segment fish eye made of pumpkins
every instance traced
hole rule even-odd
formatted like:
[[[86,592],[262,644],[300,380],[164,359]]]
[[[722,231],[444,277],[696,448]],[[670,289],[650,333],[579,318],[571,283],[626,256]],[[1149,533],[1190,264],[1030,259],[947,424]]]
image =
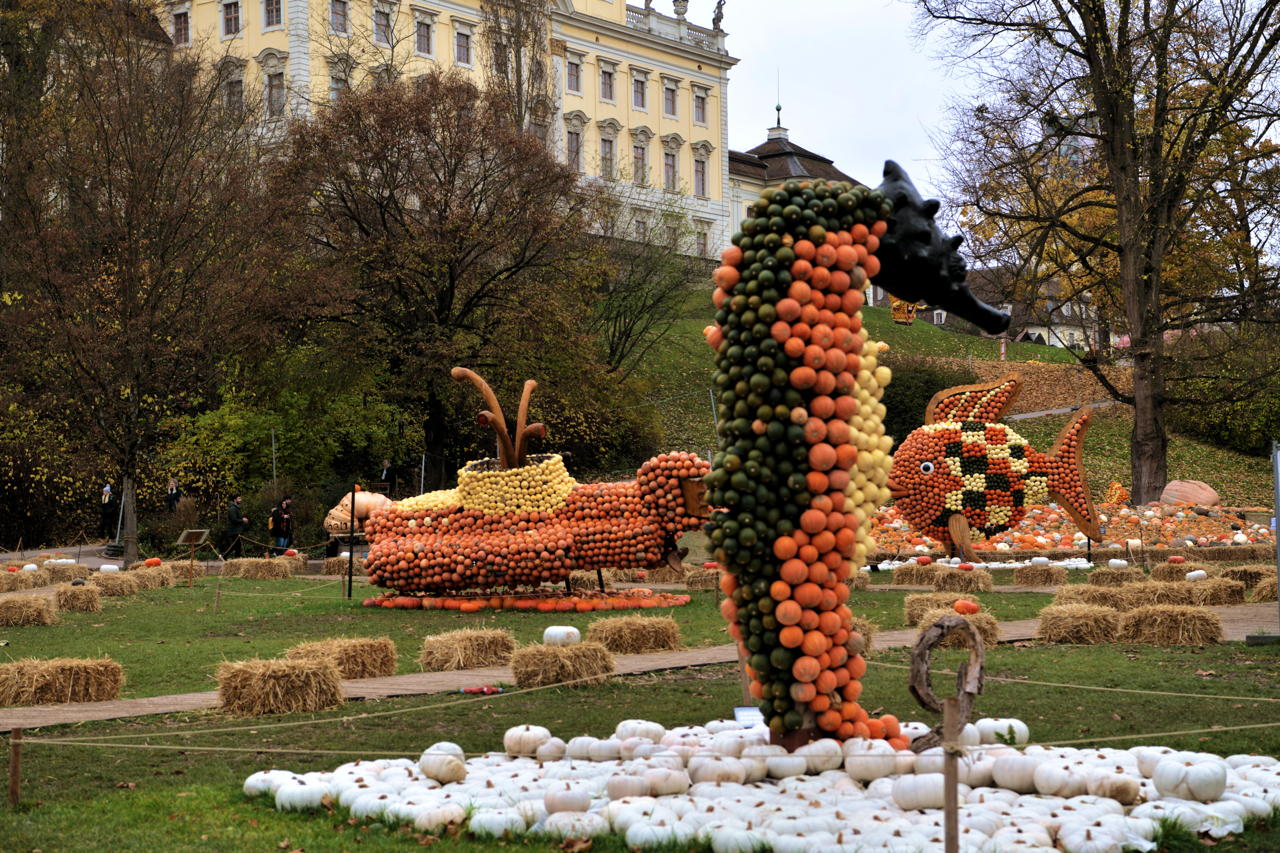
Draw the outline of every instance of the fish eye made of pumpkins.
[[[801,713],[790,697],[791,667],[796,654],[779,643],[770,586],[779,570],[771,549],[774,539],[794,533],[800,514],[813,498],[807,487],[808,446],[802,426],[791,421],[791,411],[807,403],[805,394],[790,385],[790,373],[801,362],[786,355],[769,330],[778,317],[775,306],[792,284],[791,268],[797,257],[791,247],[800,238],[821,245],[829,230],[843,230],[887,218],[893,210],[881,192],[843,183],[804,185],[794,181],[764,193],[732,239],[735,250],[726,251],[726,265],[716,272],[737,280],[717,280],[715,319],[724,338],[717,347],[715,383],[719,446],[706,481],[710,506],[717,507],[706,527],[717,559],[739,581],[732,594],[751,667],[764,687],[759,707],[775,730],[793,730],[801,724]]]

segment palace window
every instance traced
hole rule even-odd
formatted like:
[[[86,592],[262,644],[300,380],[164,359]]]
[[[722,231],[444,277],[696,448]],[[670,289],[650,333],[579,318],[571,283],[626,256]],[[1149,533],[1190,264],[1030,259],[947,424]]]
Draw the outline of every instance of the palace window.
[[[222,8],[222,16],[223,28],[222,33],[224,37],[233,37],[238,35],[241,29],[240,3],[235,0],[231,0],[231,2],[224,2]]]
[[[283,15],[282,0],[263,0],[263,25],[264,29],[279,27],[283,24]]]
[[[349,33],[349,5],[348,0],[330,0],[330,20],[331,28],[335,33],[344,34]]]
[[[578,131],[567,131],[567,159],[569,164],[577,171],[582,172],[582,134]]]

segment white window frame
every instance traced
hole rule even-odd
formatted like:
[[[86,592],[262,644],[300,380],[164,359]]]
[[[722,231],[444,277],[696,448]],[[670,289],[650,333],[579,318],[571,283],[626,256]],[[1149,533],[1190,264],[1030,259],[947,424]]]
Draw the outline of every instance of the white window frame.
[[[221,0],[219,10],[220,21],[219,26],[222,40],[238,38],[244,33],[244,8],[241,0]],[[227,14],[227,8],[234,5],[236,9],[236,20],[239,28],[233,33],[228,33],[226,28],[228,23]]]
[[[633,140],[631,161],[633,174],[632,179],[634,184],[638,186],[649,186],[649,168],[648,145],[638,140]]]
[[[351,36],[351,0],[329,0],[328,7],[328,21],[330,33],[346,37]],[[335,11],[341,7],[343,28],[339,30],[335,25]]]
[[[700,126],[709,126],[710,100],[710,90],[706,87],[694,85],[692,89],[693,93],[693,99],[691,105],[691,118],[694,124]],[[701,99],[703,115],[702,119],[698,119],[698,103]]]
[[[933,310],[933,321],[935,326],[941,326],[945,325],[947,318],[947,311],[939,309]]]
[[[566,132],[566,159],[569,165],[578,172],[583,172],[583,133],[581,130],[571,129]],[[573,144],[576,140],[576,146]]]
[[[663,187],[666,192],[677,192],[679,188],[679,154],[677,151],[663,150]]]
[[[371,37],[374,44],[384,47],[391,47],[395,41],[396,8],[389,3],[381,2],[373,2],[371,6],[370,14],[371,32]],[[379,14],[386,15],[386,27],[385,38],[380,38]]]
[[[617,139],[610,137],[600,137],[600,176],[607,180],[612,180],[616,177],[617,147]],[[609,150],[606,155],[606,146]]]
[[[712,223],[705,220],[695,219],[693,223],[694,227],[694,246],[695,254],[699,257],[708,257],[710,254],[710,235]]]
[[[693,163],[693,193],[696,197],[703,198],[709,198],[709,162],[707,158],[700,156],[695,156]],[[701,187],[698,186],[701,181]]]
[[[586,58],[585,54],[569,51],[566,54],[566,66],[565,89],[567,93],[579,95],[583,95],[582,84],[584,67]],[[577,89],[571,85],[571,79],[569,72],[569,67],[576,67],[577,71]]]
[[[648,91],[649,73],[646,69],[630,66],[631,92],[630,109],[643,112],[648,112]],[[636,103],[636,96],[640,95],[640,104]]]
[[[288,53],[269,48],[260,52],[256,58],[259,67],[265,119],[270,120],[282,120],[287,118],[289,107],[287,67]],[[279,75],[279,112],[272,113],[272,77]]]
[[[191,25],[192,17],[189,4],[181,4],[173,7],[171,11],[171,20],[170,35],[175,47],[187,47],[191,46]],[[177,20],[180,15],[185,16],[186,28],[185,39],[180,42],[177,39]]]
[[[268,32],[282,30],[285,24],[286,4],[286,0],[261,0],[260,10],[262,18],[262,32]],[[267,19],[267,14],[268,4],[272,2],[278,3],[279,9],[279,22],[274,24],[268,24]]]
[[[475,23],[455,16],[450,19],[452,25],[451,54],[454,65],[466,68],[475,68]],[[466,36],[467,54],[467,62],[459,61],[459,36]]]
[[[679,98],[681,79],[676,77],[664,74],[661,79],[663,91],[662,94],[662,115],[666,118],[679,118]],[[669,92],[673,94],[673,102],[671,111],[668,111],[667,97]]]
[[[415,55],[435,58],[435,52],[437,30],[436,26],[438,13],[434,11],[414,4],[411,8],[414,21],[413,43]],[[424,53],[419,48],[418,38],[420,29],[425,24],[427,28],[429,51]]]
[[[615,104],[617,95],[617,81],[618,63],[609,60],[599,59],[597,81],[599,101],[606,103]],[[605,97],[605,86],[606,74],[608,75],[609,85],[609,96]]]

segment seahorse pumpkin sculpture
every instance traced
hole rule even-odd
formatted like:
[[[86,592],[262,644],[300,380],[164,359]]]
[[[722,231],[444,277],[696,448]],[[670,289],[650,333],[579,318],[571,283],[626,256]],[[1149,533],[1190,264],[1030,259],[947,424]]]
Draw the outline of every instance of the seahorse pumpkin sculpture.
[[[543,424],[526,425],[529,399],[537,383],[526,382],[519,409],[515,437],[512,441],[499,403],[487,383],[471,371],[455,367],[453,377],[476,385],[489,408],[479,414],[479,423],[490,425],[498,436],[499,459],[472,462],[458,472],[458,488],[408,499],[372,515],[364,528],[372,547],[365,563],[371,583],[407,594],[434,594],[528,587],[563,581],[574,569],[647,568],[666,560],[678,565],[682,553],[675,544],[680,535],[701,526],[705,513],[701,478],[710,466],[692,453],[665,453],[642,464],[633,482],[579,484],[569,476],[559,455],[526,456],[526,439],[546,436]]]
[[[880,349],[862,327],[863,292],[871,280],[901,299],[934,303],[995,332],[1007,327],[1008,317],[976,300],[964,286],[965,265],[956,252],[960,238],[946,238],[933,221],[938,202],[922,200],[901,168],[889,161],[880,189],[823,181],[791,182],[762,194],[714,274],[715,325],[706,328],[707,341],[715,350],[719,445],[707,482],[709,504],[719,508],[708,525],[710,541],[723,568],[724,615],[745,659],[751,692],[776,736],[815,729],[824,736],[888,738],[895,746],[907,746],[892,715],[873,720],[858,702],[866,666],[848,603],[852,570],[866,561],[868,519],[890,496],[887,486],[892,440],[884,434],[882,393],[892,374],[876,361]]]

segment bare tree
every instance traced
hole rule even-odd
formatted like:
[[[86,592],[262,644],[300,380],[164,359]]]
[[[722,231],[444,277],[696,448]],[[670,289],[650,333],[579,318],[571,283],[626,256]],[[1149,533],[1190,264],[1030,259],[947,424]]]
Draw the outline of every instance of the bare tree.
[[[482,4],[484,57],[486,72],[485,86],[489,91],[499,94],[508,107],[513,126],[535,132],[538,136],[544,136],[553,110],[549,73],[550,51],[549,35],[550,5],[546,0],[485,0]]]
[[[222,72],[200,63],[194,51],[174,52],[146,6],[99,6],[91,27],[55,46],[59,76],[33,149],[37,153],[6,237],[17,270],[6,301],[5,324],[23,329],[26,344],[5,363],[45,415],[72,426],[84,445],[108,461],[123,481],[127,559],[136,557],[136,521],[132,485],[144,456],[156,445],[170,416],[209,406],[224,372],[236,357],[256,353],[280,317],[299,312],[306,299],[290,290],[291,279],[276,252],[276,239],[288,218],[267,193],[247,112],[225,108]]]
[[[1268,138],[1280,113],[1277,91],[1280,38],[1279,0],[919,0],[927,25],[948,24],[958,61],[967,62],[985,86],[985,103],[959,113],[952,156],[971,158],[957,169],[954,193],[975,220],[988,220],[996,255],[1035,276],[1056,275],[1072,294],[1106,281],[1093,303],[1130,335],[1134,393],[1122,394],[1090,359],[1086,361],[1114,397],[1134,405],[1131,451],[1134,497],[1141,502],[1157,498],[1167,479],[1167,440],[1164,416],[1170,370],[1169,332],[1227,323],[1244,311],[1257,318],[1275,316],[1275,276],[1235,275],[1261,266],[1259,246],[1238,244],[1240,263],[1225,277],[1220,264],[1198,280],[1186,275],[1173,287],[1171,260],[1190,235],[1215,220],[1211,205],[1229,186],[1246,210],[1253,176],[1274,167],[1275,151]]]

